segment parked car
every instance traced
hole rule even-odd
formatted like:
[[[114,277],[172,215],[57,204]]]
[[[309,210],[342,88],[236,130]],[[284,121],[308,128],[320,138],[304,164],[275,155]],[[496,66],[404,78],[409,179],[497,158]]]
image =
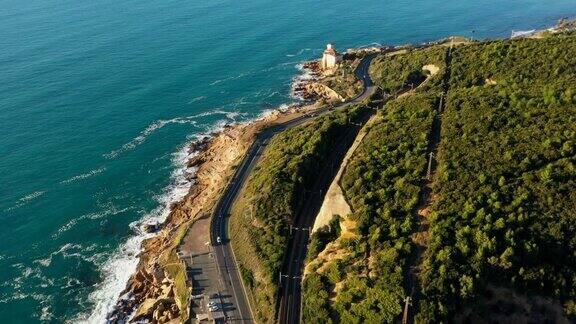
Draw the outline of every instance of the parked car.
[[[210,306],[209,309],[212,313],[213,312],[218,311],[219,307],[217,306]]]
[[[212,301],[211,300],[208,304],[209,307],[217,306],[216,302]]]

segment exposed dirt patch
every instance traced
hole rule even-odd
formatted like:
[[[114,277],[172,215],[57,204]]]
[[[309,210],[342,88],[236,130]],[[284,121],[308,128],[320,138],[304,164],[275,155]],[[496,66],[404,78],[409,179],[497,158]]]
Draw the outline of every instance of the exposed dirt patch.
[[[422,68],[423,71],[428,71],[430,76],[434,76],[435,75],[439,72],[440,68],[437,66],[433,64],[427,64],[429,65],[424,65]]]
[[[410,50],[406,48],[404,49],[402,49],[386,53],[385,55],[386,57],[390,57],[398,55],[401,55],[409,53]]]
[[[418,215],[422,217],[428,218],[431,213],[431,211],[430,206],[425,206],[425,207],[418,210]]]
[[[422,68],[423,71],[428,72],[427,75],[426,79],[413,89],[405,92],[398,96],[397,99],[400,99],[409,96],[413,94],[420,88],[427,84],[432,78],[434,76],[440,71],[439,67],[433,64],[427,64],[429,65],[424,65]]]
[[[499,83],[495,80],[490,78],[486,78],[488,79],[485,79],[484,84],[487,85],[496,85]]]
[[[326,247],[316,258],[306,265],[304,273],[305,275],[314,271],[318,273],[324,273],[330,265],[332,261],[344,258],[349,253],[345,250],[340,248],[338,240],[334,242],[330,242]]]

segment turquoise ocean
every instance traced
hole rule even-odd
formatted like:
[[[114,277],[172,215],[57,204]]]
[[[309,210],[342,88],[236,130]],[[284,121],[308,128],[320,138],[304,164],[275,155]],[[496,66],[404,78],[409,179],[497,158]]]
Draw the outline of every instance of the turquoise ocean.
[[[0,0],[0,319],[2,323],[75,322],[102,323],[136,265],[139,245],[144,237],[137,226],[140,221],[162,220],[170,203],[182,198],[191,184],[186,181],[184,164],[189,154],[186,144],[227,124],[251,120],[276,107],[297,101],[289,96],[291,83],[300,73],[297,63],[320,56],[326,42],[334,42],[339,49],[384,44],[422,43],[455,34],[480,38],[508,37],[512,30],[524,30],[552,26],[559,18],[576,16],[576,0],[480,0],[316,1],[212,0],[208,1],[180,0],[149,1],[135,0]]]

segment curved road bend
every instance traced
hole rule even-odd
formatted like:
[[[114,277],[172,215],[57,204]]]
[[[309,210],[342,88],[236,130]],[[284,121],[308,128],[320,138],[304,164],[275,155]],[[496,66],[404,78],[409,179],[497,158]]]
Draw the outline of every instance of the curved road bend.
[[[262,131],[249,149],[216,207],[211,220],[211,241],[215,243],[219,236],[223,242],[214,246],[215,259],[225,291],[221,294],[229,296],[228,300],[232,303],[232,311],[225,312],[229,321],[235,321],[248,323],[254,322],[251,310],[231,246],[228,233],[228,226],[231,207],[239,192],[269,141],[273,136],[282,131],[302,124],[318,116],[326,114],[332,111],[328,106],[314,111],[314,115],[306,114],[284,123],[271,126]],[[357,77],[363,81],[364,88],[362,93],[352,100],[335,107],[335,109],[342,109],[351,105],[361,102],[371,96],[377,90],[369,76],[368,69],[372,60],[376,55],[365,56],[355,71]],[[298,300],[297,309],[294,314],[299,314],[300,305]],[[299,321],[299,317],[291,317],[298,319],[294,323]],[[303,256],[301,251],[299,257]]]

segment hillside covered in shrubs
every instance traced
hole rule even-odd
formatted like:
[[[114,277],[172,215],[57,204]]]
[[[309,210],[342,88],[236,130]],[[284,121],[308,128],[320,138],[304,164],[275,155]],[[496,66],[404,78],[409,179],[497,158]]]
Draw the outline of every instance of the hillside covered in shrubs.
[[[463,44],[452,48],[444,45],[376,58],[370,71],[375,82],[389,94],[398,94],[418,85],[428,76],[422,67],[431,63],[440,69],[438,74],[412,92],[387,102],[375,121],[366,126],[367,134],[346,168],[340,184],[352,211],[348,217],[357,223],[355,236],[328,235],[321,245],[338,244],[341,257],[330,260],[305,276],[303,290],[303,318],[306,323],[373,323],[394,322],[402,317],[405,296],[414,297],[409,316],[419,323],[497,321],[560,322],[574,320],[576,313],[576,35],[562,34],[542,39],[501,40]],[[432,124],[435,117],[441,126],[431,181],[424,181],[427,167],[427,148],[433,136]],[[419,212],[419,198],[427,187],[431,192]],[[417,283],[412,282],[410,268],[417,268]],[[423,243],[424,252],[415,258],[417,245]],[[314,255],[322,251],[313,239]],[[414,239],[423,234],[424,240]]]

